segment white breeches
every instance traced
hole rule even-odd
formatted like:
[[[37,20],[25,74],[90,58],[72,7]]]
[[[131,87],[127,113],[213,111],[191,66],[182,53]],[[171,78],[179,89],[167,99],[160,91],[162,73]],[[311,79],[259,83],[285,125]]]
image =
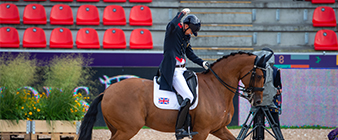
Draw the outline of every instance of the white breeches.
[[[189,101],[192,102],[194,97],[193,96],[193,95],[189,88],[183,75],[184,71],[188,70],[185,68],[175,68],[173,79],[173,86],[180,96],[181,95],[183,98],[183,100],[187,98],[191,100]]]

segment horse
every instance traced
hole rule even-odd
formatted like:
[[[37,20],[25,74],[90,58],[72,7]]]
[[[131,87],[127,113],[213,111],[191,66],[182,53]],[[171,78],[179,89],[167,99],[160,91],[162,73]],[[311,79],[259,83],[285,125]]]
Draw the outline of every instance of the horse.
[[[247,52],[237,52],[224,56],[209,66],[209,70],[200,73],[196,73],[198,80],[199,101],[197,107],[190,111],[192,126],[193,130],[199,134],[193,136],[193,140],[203,140],[207,138],[209,133],[221,139],[232,140],[236,139],[226,126],[231,122],[233,116],[234,110],[233,100],[234,94],[240,80],[244,84],[247,91],[252,95],[251,102],[256,105],[262,102],[263,94],[264,75],[263,71],[265,67],[264,56],[259,59],[257,56]],[[97,108],[100,101],[103,117],[107,126],[111,132],[111,136],[110,140],[124,140],[131,139],[144,126],[163,132],[175,132],[175,126],[178,110],[165,110],[157,108],[153,102],[153,81],[148,79],[138,78],[129,78],[111,85],[102,93],[93,100],[88,111],[84,117],[80,127],[79,140],[90,140],[92,136],[92,129],[96,119]]]

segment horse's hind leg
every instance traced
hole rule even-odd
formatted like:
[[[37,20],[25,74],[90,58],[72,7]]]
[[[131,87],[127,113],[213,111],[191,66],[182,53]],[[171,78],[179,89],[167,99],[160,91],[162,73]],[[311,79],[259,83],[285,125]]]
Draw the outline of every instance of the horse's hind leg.
[[[107,126],[111,132],[111,139],[113,137],[117,130],[116,128],[107,121],[105,117],[104,116],[104,120]]]
[[[142,128],[135,128],[133,129],[131,128],[127,130],[118,130],[114,127],[111,124],[110,126],[108,122],[107,125],[109,129],[111,132],[111,136],[110,140],[124,140],[131,139],[134,135],[138,134],[136,133]]]
[[[125,126],[119,126],[119,130],[114,127],[110,122],[105,119],[105,121],[108,127],[111,132],[111,139],[109,140],[125,140],[130,139],[135,135],[136,135],[139,130],[143,127],[143,125],[135,126],[127,126],[128,124],[123,125]]]
[[[116,120],[112,119],[105,119],[105,121],[112,134],[111,139],[109,140],[126,140],[130,139],[135,135],[136,135],[139,130],[143,127],[145,123],[143,118],[140,116],[133,116],[126,119],[121,119],[121,118]],[[124,117],[122,118],[126,118],[128,117]],[[117,115],[114,116],[117,117]]]
[[[131,130],[127,131],[122,131],[118,130],[112,137],[110,140],[128,140],[132,138],[133,136],[137,134],[138,130],[136,131],[129,131]]]
[[[110,140],[128,140],[130,139],[137,134],[137,132],[142,128],[136,129],[131,129],[133,128],[126,130],[117,130],[114,134],[114,136],[112,133],[112,138],[111,136]]]

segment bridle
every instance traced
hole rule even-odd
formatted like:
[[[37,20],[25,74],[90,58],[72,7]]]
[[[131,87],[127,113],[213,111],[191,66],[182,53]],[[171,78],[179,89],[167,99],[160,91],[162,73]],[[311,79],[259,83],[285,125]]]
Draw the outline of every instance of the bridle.
[[[239,88],[238,90],[237,87],[234,87],[230,85],[225,82],[213,71],[209,65],[207,65],[208,69],[213,73],[220,83],[230,91],[236,95],[237,94],[239,96],[249,100],[250,101],[255,93],[255,91],[262,91],[265,89],[263,88],[255,87],[254,84],[255,79],[256,75],[256,69],[262,69],[260,70],[265,71],[265,68],[258,66],[257,65],[257,57],[256,55],[254,67],[247,73],[242,77],[239,79],[241,80],[251,73],[252,73],[250,79],[249,85],[246,89],[244,86],[238,86]],[[246,95],[248,96],[239,93],[238,91],[242,91],[250,94]],[[264,77],[265,79],[265,74]]]
[[[250,94],[246,95],[238,93],[238,89],[235,94],[237,93],[239,95],[244,98],[249,100],[250,102],[252,98],[255,93],[255,91],[263,91],[264,89],[265,88],[254,87],[254,83],[256,74],[256,70],[257,68],[262,70],[264,74],[265,68],[259,67],[256,65],[253,66],[255,67],[246,74],[242,77],[241,76],[240,80],[242,79],[250,73],[251,73],[252,70],[252,72],[249,84],[249,86],[250,87],[246,88],[243,86],[239,85],[239,90]],[[265,74],[264,77],[265,78]],[[265,79],[264,80],[265,83]]]

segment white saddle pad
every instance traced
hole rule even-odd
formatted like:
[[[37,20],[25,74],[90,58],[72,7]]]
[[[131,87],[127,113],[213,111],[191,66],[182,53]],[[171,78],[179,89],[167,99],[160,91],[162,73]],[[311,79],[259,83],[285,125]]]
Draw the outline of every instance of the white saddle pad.
[[[156,107],[160,108],[161,109],[175,110],[179,110],[180,105],[179,104],[177,98],[176,93],[164,90],[159,90],[159,85],[156,81],[156,77],[155,76],[153,80],[154,84],[153,101]],[[197,84],[196,90],[197,94],[195,103],[189,108],[191,110],[196,108],[198,103],[198,86]]]

